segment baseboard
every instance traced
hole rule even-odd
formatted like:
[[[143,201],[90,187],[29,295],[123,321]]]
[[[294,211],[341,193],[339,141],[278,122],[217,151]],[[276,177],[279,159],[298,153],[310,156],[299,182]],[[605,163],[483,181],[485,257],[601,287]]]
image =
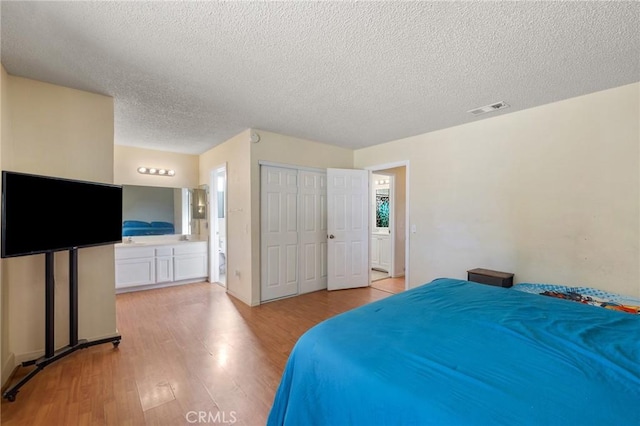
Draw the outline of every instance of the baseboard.
[[[236,294],[232,291],[227,288],[227,294],[251,307],[258,306],[259,304],[260,303],[253,304],[245,300],[241,297]]]
[[[176,286],[189,284],[193,284],[198,283],[207,282],[207,277],[195,279],[189,279],[177,281],[173,281],[162,283],[144,285],[120,288],[116,288],[115,294],[120,294],[132,292],[148,290],[157,289]]]
[[[2,389],[9,383],[9,380],[12,376],[15,370],[16,366],[15,357],[14,353],[10,353],[6,362],[2,366],[1,375]]]
[[[44,356],[45,352],[44,350],[37,350],[39,351],[35,351],[19,354],[18,353],[15,357],[15,365],[19,365],[26,361],[34,360]],[[58,349],[60,348],[56,348],[56,350]]]
[[[26,361],[37,360],[45,355],[44,349],[35,351],[19,354],[15,356],[15,365],[19,365]],[[104,339],[106,339],[118,336],[119,334],[116,329],[116,332],[103,335],[99,336],[94,336],[90,338],[86,338],[80,337],[80,340],[94,341]],[[55,348],[55,351],[65,348],[67,346],[66,344]]]
[[[90,338],[86,338],[89,342],[94,341],[105,339],[106,339],[119,336],[120,334],[117,329],[116,330],[114,333],[110,333],[100,336],[95,336]]]

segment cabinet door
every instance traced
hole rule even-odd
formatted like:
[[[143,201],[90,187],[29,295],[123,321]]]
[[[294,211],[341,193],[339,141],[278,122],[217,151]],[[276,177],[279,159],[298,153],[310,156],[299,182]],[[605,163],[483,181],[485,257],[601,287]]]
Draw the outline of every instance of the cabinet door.
[[[391,240],[389,236],[384,236],[379,238],[380,250],[380,265],[383,270],[389,271],[391,262]]]
[[[180,255],[174,257],[174,266],[173,270],[174,274],[174,280],[177,281],[196,278],[207,278],[207,257],[206,253],[199,253],[201,254]]]
[[[155,261],[156,273],[156,282],[159,283],[165,282],[169,282],[174,280],[173,267],[173,258],[170,256],[163,256],[159,257],[156,257]]]
[[[380,266],[380,261],[379,238],[375,236],[371,236],[371,268],[375,268]]]
[[[152,256],[148,258],[120,259],[116,261],[116,288],[121,288],[141,285],[154,284],[155,282],[155,260]]]

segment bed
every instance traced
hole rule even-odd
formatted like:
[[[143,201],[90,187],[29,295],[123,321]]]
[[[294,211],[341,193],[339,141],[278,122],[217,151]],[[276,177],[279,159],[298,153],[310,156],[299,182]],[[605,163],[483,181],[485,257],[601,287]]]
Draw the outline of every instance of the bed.
[[[267,421],[267,425],[496,425],[565,425],[640,424],[640,316],[524,291],[496,287],[452,279],[438,279],[428,284],[352,310],[320,323],[301,336],[290,354]]]

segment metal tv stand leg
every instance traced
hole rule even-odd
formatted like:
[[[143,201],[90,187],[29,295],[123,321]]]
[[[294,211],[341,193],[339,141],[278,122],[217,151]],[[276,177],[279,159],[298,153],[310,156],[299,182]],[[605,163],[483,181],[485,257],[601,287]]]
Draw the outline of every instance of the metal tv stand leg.
[[[39,359],[22,362],[23,367],[34,365],[37,367],[3,393],[2,397],[11,402],[15,401],[19,389],[48,365],[80,349],[104,343],[112,342],[115,349],[120,345],[121,335],[90,341],[84,339],[78,340],[78,275],[77,268],[78,258],[77,247],[69,251],[69,318],[70,344],[55,352],[54,333],[55,282],[54,277],[54,252],[45,253],[45,326],[45,355]]]

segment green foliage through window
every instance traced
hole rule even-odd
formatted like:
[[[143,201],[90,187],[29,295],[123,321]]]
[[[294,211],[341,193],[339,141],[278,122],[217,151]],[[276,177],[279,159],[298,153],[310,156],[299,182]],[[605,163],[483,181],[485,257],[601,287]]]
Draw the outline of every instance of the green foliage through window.
[[[376,227],[381,228],[385,227],[389,227],[389,196],[380,195],[376,195]]]

